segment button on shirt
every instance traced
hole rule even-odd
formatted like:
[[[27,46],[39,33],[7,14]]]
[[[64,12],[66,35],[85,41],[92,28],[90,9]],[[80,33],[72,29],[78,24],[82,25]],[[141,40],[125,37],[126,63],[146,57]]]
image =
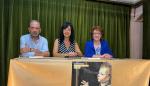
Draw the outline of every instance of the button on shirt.
[[[47,39],[39,35],[39,39],[35,42],[33,42],[33,41],[30,34],[25,35],[21,36],[20,41],[20,48],[25,48],[25,47],[37,49],[41,51],[42,52],[49,51],[48,48],[48,44]],[[26,57],[35,56],[35,52],[29,52],[21,54],[21,56]]]

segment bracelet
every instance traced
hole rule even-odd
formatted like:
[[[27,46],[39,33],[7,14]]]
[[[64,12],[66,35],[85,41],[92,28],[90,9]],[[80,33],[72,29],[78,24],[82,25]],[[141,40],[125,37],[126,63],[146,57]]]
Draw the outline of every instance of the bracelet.
[[[30,52],[33,52],[33,48],[30,48]]]
[[[31,49],[30,47],[30,51],[31,53]]]

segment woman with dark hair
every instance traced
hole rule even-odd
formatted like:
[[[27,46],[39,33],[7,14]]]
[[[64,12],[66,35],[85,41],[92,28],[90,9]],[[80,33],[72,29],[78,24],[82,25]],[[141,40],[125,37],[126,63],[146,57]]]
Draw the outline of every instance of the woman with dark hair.
[[[90,57],[91,59],[91,57],[106,58],[112,58],[113,57],[112,52],[109,46],[107,41],[103,39],[102,38],[103,34],[104,36],[103,29],[99,26],[93,26],[91,31],[92,39],[92,40],[86,42],[85,47],[85,51],[84,56],[86,57]]]
[[[57,57],[62,56],[82,56],[82,52],[81,52],[79,47],[77,43],[75,41],[74,31],[73,26],[70,22],[65,22],[62,26],[60,31],[59,38],[55,40],[53,50],[53,56]]]

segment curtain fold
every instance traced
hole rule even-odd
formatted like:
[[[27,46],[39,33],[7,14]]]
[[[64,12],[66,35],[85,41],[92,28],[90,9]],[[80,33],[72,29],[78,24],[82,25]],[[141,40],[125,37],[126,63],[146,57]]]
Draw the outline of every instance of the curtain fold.
[[[6,45],[7,41],[6,39],[7,35],[7,29],[6,29],[7,27],[6,23],[8,18],[7,19],[8,13],[8,8],[6,7],[8,4],[9,3],[5,2],[5,0],[0,0],[0,85],[2,86],[6,86],[7,78],[7,64],[8,58],[6,57],[6,53],[7,43]]]
[[[72,23],[75,31],[75,39],[79,45],[83,53],[85,43],[86,41],[91,39],[90,31],[93,25],[100,25],[104,30],[104,39],[108,40],[110,46],[116,58],[128,58],[129,54],[129,34],[130,12],[130,6],[122,5],[111,4],[98,2],[94,2],[83,0],[0,0],[0,41],[1,39],[0,46],[0,74],[0,78],[2,85],[2,86],[6,86],[8,68],[10,59],[15,58],[19,56],[20,36],[25,34],[28,33],[28,25],[30,20],[35,19],[39,20],[41,24],[42,30],[42,31],[41,35],[47,38],[48,40],[49,45],[49,49],[52,53],[53,44],[55,39],[57,38],[59,34],[59,30],[64,21],[68,21]]]
[[[146,59],[150,59],[150,52],[149,54],[150,48],[150,37],[149,39],[150,35],[150,15],[149,17],[150,13],[150,1],[148,0],[144,0],[143,9],[143,21],[144,19],[143,26],[143,58]]]

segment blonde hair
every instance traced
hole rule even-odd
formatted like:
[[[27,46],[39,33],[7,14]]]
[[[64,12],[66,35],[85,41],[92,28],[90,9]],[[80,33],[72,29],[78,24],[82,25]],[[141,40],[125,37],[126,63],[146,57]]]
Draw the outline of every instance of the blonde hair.
[[[106,62],[105,62],[101,64],[100,69],[105,69],[108,70],[104,73],[108,74],[111,74],[111,69],[112,69],[110,64]]]

